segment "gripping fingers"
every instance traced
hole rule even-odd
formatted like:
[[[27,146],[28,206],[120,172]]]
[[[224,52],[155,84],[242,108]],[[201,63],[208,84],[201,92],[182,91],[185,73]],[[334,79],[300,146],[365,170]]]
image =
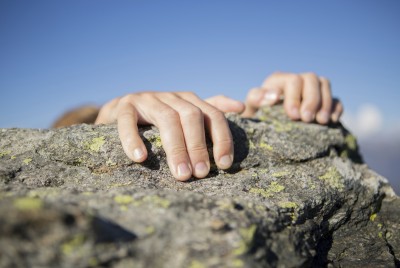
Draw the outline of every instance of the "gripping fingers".
[[[204,121],[207,128],[210,134],[213,144],[213,152],[215,161],[218,167],[222,169],[226,169],[230,168],[233,162],[234,149],[233,144],[233,140],[229,126],[227,121],[223,113],[214,107],[198,98],[198,97],[192,94],[193,95],[186,95],[184,99],[187,99],[196,106],[200,108],[204,115]]]
[[[122,143],[123,148],[127,156],[131,159],[136,162],[143,162],[147,157],[147,151],[145,146],[139,134],[137,124],[138,119],[137,116],[137,112],[135,108],[132,104],[128,102],[122,101],[119,105],[118,110],[118,114],[117,118],[118,124],[118,131],[120,139]]]
[[[322,100],[321,107],[316,116],[316,118],[317,122],[321,124],[325,124],[329,123],[331,115],[332,107],[332,98],[330,82],[326,78],[320,77],[321,92],[321,96]]]
[[[306,122],[310,122],[315,119],[316,113],[319,109],[321,105],[321,99],[320,82],[318,76],[312,73],[308,73],[302,75],[304,83],[303,86],[303,90],[302,95],[303,99],[301,107],[301,117],[302,121]]]
[[[177,95],[169,93],[166,93],[161,100],[178,112],[185,140],[186,147],[190,160],[193,175],[198,178],[204,178],[209,172],[210,168],[210,164],[207,147],[205,136],[204,121],[203,113],[201,109],[193,104],[191,102],[181,98]]]

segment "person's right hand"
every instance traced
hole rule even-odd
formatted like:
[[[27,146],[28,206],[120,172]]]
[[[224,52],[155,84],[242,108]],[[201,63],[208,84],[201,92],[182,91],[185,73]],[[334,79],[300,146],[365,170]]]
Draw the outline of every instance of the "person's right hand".
[[[107,124],[117,121],[119,136],[126,155],[135,162],[143,162],[147,157],[148,153],[138,131],[138,125],[144,125],[153,124],[159,128],[162,144],[167,156],[167,161],[171,172],[176,179],[183,181],[187,180],[193,175],[198,178],[204,178],[210,171],[210,162],[205,138],[207,128],[213,144],[213,155],[218,168],[227,170],[233,163],[233,139],[227,121],[222,111],[212,105],[224,107],[230,111],[242,112],[245,108],[242,103],[222,96],[218,96],[204,101],[191,92],[144,92],[142,93],[129,94],[123,97],[114,99],[102,107],[96,120],[95,124]]]

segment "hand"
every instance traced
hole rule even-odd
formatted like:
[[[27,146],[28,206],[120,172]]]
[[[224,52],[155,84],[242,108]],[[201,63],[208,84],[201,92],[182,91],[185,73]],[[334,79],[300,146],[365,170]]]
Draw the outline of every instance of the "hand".
[[[337,123],[343,111],[343,107],[340,101],[332,98],[331,88],[329,80],[312,73],[297,74],[287,73],[282,73],[278,72],[271,75],[264,81],[261,87],[250,90],[247,96],[246,105],[246,109],[242,116],[249,117],[253,116],[258,109],[262,106],[269,105],[273,105],[280,101],[283,96],[284,108],[288,116],[293,120],[301,120],[305,122],[311,122],[315,120],[321,124],[326,124],[332,121]]]
[[[135,162],[143,162],[148,156],[146,148],[138,132],[138,125],[144,125],[153,124],[159,128],[162,144],[167,156],[167,161],[172,174],[178,180],[185,181],[193,175],[198,178],[204,178],[210,171],[210,162],[205,137],[207,128],[213,143],[213,153],[217,166],[222,169],[228,169],[233,163],[233,140],[228,124],[223,112],[214,107],[211,103],[224,110],[243,112],[244,104],[222,96],[218,96],[204,101],[191,92],[179,92],[175,93],[159,92],[142,92],[144,93],[129,94],[123,97],[112,100],[102,107],[96,120],[95,124],[105,124],[117,121],[119,136],[126,155]]]

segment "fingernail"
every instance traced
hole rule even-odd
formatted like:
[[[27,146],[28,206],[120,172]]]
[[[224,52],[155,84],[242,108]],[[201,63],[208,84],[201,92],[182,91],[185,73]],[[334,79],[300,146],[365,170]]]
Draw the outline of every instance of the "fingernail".
[[[331,117],[333,122],[337,123],[339,119],[338,115],[335,113],[331,115],[333,116]]]
[[[226,169],[228,168],[232,165],[233,159],[233,157],[229,155],[225,155],[223,156],[219,159],[220,168],[221,167],[222,169]]]
[[[187,163],[182,163],[180,164],[179,164],[177,168],[177,172],[179,177],[187,177],[191,175],[191,171]]]
[[[267,105],[272,105],[277,101],[278,97],[278,96],[277,92],[271,91],[267,91],[269,92],[266,92],[263,99],[261,103],[262,106]]]
[[[298,120],[296,119],[300,119],[300,113],[298,108],[296,107],[292,107],[290,110],[290,111],[292,118]]]
[[[302,117],[303,121],[307,122],[311,122],[314,118],[314,116],[309,110],[305,110],[304,112],[303,110]]]
[[[134,150],[133,155],[136,160],[138,160],[142,159],[142,158],[144,155],[144,153],[142,149],[141,149],[138,148]]]
[[[328,123],[329,121],[329,114],[327,112],[323,111],[322,110],[319,114],[319,117],[323,124],[324,123]]]
[[[196,175],[199,176],[204,176],[208,174],[209,170],[209,169],[205,162],[200,162],[195,165],[195,167]]]

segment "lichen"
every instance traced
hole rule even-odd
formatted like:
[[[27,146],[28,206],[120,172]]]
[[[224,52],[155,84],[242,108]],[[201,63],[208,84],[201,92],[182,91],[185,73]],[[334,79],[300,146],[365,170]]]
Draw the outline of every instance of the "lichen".
[[[377,215],[378,214],[374,213],[370,215],[370,221],[373,221],[371,222],[375,221],[375,220],[377,216]]]
[[[144,202],[148,202],[155,205],[160,207],[167,208],[170,206],[171,202],[168,200],[155,195],[150,195],[152,196],[147,196],[144,198],[143,199]]]
[[[160,135],[154,135],[148,138],[150,142],[156,146],[158,148],[162,148],[162,143]]]
[[[289,122],[285,123],[278,120],[273,120],[272,124],[273,124],[275,131],[280,133],[281,132],[289,132],[295,129],[295,125],[293,123]]]
[[[356,136],[350,135],[352,134],[347,134],[345,138],[345,142],[347,146],[349,149],[354,151],[357,150],[357,141],[355,137]]]
[[[242,260],[238,259],[234,259],[232,262],[232,266],[230,267],[236,268],[240,268],[244,266],[244,262]]]
[[[285,188],[285,186],[281,185],[277,182],[273,181],[266,189],[256,188],[251,188],[250,191],[251,193],[255,193],[263,196],[267,198],[271,197],[275,194],[273,193],[278,193],[284,190]]]
[[[61,249],[64,255],[69,255],[74,251],[75,251],[84,244],[85,240],[85,236],[82,234],[77,234],[70,240],[62,244]]]
[[[253,142],[251,141],[253,140],[249,140],[249,149],[255,149],[256,148]]]
[[[286,202],[283,202],[279,203],[279,206],[283,208],[294,209],[298,208],[298,204],[294,202],[289,202],[290,201]]]
[[[134,200],[132,196],[126,195],[118,195],[114,197],[114,201],[117,203],[121,205],[127,205],[133,202],[133,200]]]
[[[279,171],[281,172],[276,172],[270,175],[276,178],[278,178],[286,176],[290,174],[288,171]]]
[[[87,142],[85,143],[85,147],[90,150],[95,152],[99,152],[100,150],[100,149],[105,142],[105,137],[103,136],[95,138],[94,138],[90,141],[92,142]]]
[[[233,252],[233,255],[237,256],[242,255],[248,251],[250,245],[254,238],[254,237],[257,227],[255,224],[252,224],[252,225],[246,228],[241,228],[239,229],[239,233],[242,239],[240,241],[238,247],[237,246]]]
[[[145,230],[146,234],[150,235],[154,233],[155,231],[155,227],[153,226],[147,226]]]
[[[273,147],[272,146],[268,144],[263,141],[262,140],[259,144],[259,147],[265,149],[269,151],[273,151]]]
[[[25,165],[29,165],[29,163],[33,160],[31,158],[27,158],[22,161]]]
[[[190,263],[189,268],[205,268],[206,266],[199,261],[198,260],[194,260]]]
[[[343,182],[343,178],[342,176],[335,167],[329,167],[329,168],[325,174],[319,177],[319,179],[323,180],[328,182],[328,183],[331,187],[339,190],[343,190],[345,187],[344,183]]]
[[[4,156],[11,154],[11,151],[9,150],[5,151],[0,151],[0,158],[2,158]]]
[[[14,200],[13,204],[16,209],[23,211],[34,211],[39,210],[43,207],[43,203],[41,199],[28,197],[21,197],[23,198],[18,198]]]

